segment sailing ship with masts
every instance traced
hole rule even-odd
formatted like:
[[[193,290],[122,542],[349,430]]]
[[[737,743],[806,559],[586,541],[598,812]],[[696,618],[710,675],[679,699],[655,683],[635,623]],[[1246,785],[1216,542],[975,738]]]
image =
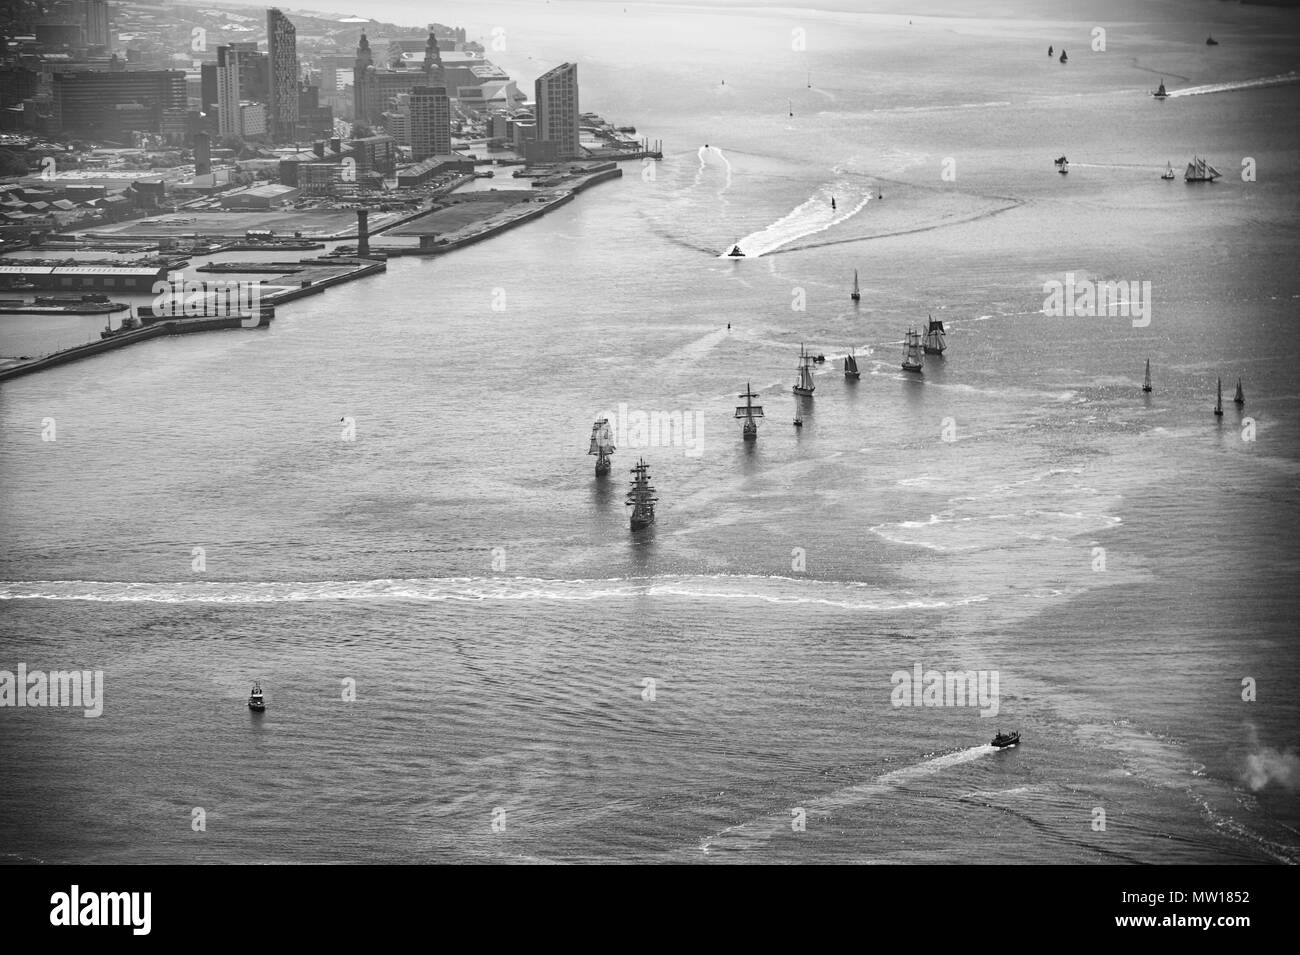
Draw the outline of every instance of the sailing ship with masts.
[[[595,475],[602,476],[608,474],[611,467],[610,456],[615,449],[613,442],[613,434],[607,418],[596,419],[593,425],[588,454],[599,456],[595,466]]]
[[[1242,386],[1241,379],[1239,378],[1237,383],[1235,395],[1233,400],[1236,405],[1240,406],[1244,406],[1245,401]]]
[[[930,314],[928,327],[924,339],[924,353],[929,354],[942,354],[946,348],[946,339],[944,326],[942,320],[935,320]]]
[[[1193,160],[1187,165],[1184,177],[1186,182],[1212,182],[1223,175],[1206,161],[1206,159],[1194,155]]]
[[[764,412],[762,406],[753,404],[753,398],[758,396],[752,390],[752,385],[747,382],[747,391],[737,396],[746,400],[746,404],[742,406],[737,406],[735,412],[735,418],[743,420],[742,432],[743,440],[748,441],[756,440],[758,428],[756,419],[764,417]]]
[[[1143,389],[1141,390],[1145,393],[1149,393],[1152,391],[1151,378],[1150,360],[1149,357],[1146,361]]]
[[[1161,180],[1172,180],[1176,178],[1174,170],[1171,162],[1167,162],[1167,166],[1165,171],[1161,175]]]
[[[904,358],[901,366],[903,370],[911,372],[921,372],[923,368],[924,354],[921,337],[915,329],[909,329],[904,344]]]
[[[1216,404],[1214,410],[1214,414],[1217,416],[1223,416],[1222,401],[1222,391],[1221,378],[1218,379]]]
[[[811,396],[816,388],[812,379],[811,366],[814,357],[807,354],[801,342],[800,362],[797,371],[798,377],[793,389],[793,394],[804,396]]]
[[[627,493],[626,506],[633,507],[630,520],[631,531],[641,530],[655,523],[655,502],[659,499],[654,496],[655,490],[649,483],[649,466],[640,458],[637,465],[629,471],[635,476]]]
[[[849,379],[856,380],[860,378],[860,372],[856,360],[855,351],[851,345],[850,350],[844,361],[844,378]]]
[[[851,294],[851,300],[856,302],[861,299],[858,275],[858,270],[855,269],[852,289]]]

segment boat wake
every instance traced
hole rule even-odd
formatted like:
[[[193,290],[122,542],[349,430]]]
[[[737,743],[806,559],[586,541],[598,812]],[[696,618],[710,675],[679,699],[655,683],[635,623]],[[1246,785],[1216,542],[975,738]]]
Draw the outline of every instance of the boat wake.
[[[783,217],[762,229],[741,239],[738,244],[747,258],[769,254],[795,241],[826,230],[847,220],[860,211],[871,200],[871,191],[865,184],[846,179],[839,179],[834,182],[823,184],[812,196]],[[718,258],[728,257],[724,251]]]
[[[1167,98],[1175,98],[1180,97],[1260,88],[1293,83],[1300,81],[1300,74],[1292,70],[1290,73],[1267,77],[1222,83],[1211,84],[1170,91]]]
[[[871,781],[842,789],[798,804],[810,819],[825,816],[863,804],[878,796],[888,794],[912,783],[997,752],[993,745],[984,744],[931,759],[884,774]],[[759,848],[773,837],[790,831],[791,809],[787,807],[778,812],[727,828],[702,840],[699,849],[706,853],[714,849],[741,850]]]
[[[723,163],[725,170],[725,181],[718,194],[721,199],[724,193],[732,186],[732,168],[730,162],[720,148],[706,145],[700,147],[698,151],[699,165],[693,185],[698,187],[708,167],[707,159],[709,155],[715,155]]]
[[[189,604],[193,603],[250,604],[325,601],[449,601],[475,603],[503,601],[593,601],[643,598],[649,596],[680,597],[714,601],[735,600],[793,606],[818,605],[836,609],[885,612],[909,609],[940,609],[988,600],[986,595],[943,597],[892,592],[864,582],[785,578],[777,576],[720,574],[598,579],[554,579],[519,577],[459,577],[361,580],[283,581],[119,582],[107,581],[11,581],[0,584],[0,600],[38,599],[120,603]]]

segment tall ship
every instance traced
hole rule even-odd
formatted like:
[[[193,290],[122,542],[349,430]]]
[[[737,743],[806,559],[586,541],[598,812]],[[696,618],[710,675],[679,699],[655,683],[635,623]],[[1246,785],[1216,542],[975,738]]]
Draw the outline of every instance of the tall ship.
[[[860,378],[860,372],[856,360],[854,349],[851,347],[849,352],[844,361],[844,378],[856,380]]]
[[[920,335],[915,329],[910,329],[907,334],[904,347],[904,358],[901,366],[903,370],[911,372],[921,372],[923,368],[924,356],[923,347]]]
[[[929,354],[942,354],[946,348],[946,339],[944,326],[942,320],[936,320],[930,315],[927,329],[924,339],[924,353]]]
[[[811,371],[811,366],[814,356],[808,355],[801,344],[800,362],[797,370],[798,378],[793,390],[795,395],[811,396],[815,389]]]
[[[659,499],[654,496],[655,490],[649,483],[648,465],[640,458],[638,464],[630,470],[634,477],[627,495],[626,506],[633,507],[630,520],[631,531],[641,530],[655,523],[655,502]]]
[[[851,295],[851,300],[855,301],[855,302],[860,300],[860,291],[858,275],[858,270],[855,269]]]
[[[746,404],[742,406],[737,406],[735,412],[735,418],[743,420],[742,433],[744,441],[756,441],[758,428],[756,419],[764,417],[764,412],[762,406],[753,404],[753,398],[758,396],[752,392],[752,385],[747,382],[747,391],[737,396],[746,400]]]
[[[1213,167],[1203,158],[1195,156],[1188,164],[1184,176],[1185,182],[1211,182],[1223,175]]]
[[[608,474],[611,467],[610,456],[615,449],[612,432],[607,418],[602,418],[595,421],[593,425],[588,454],[599,456],[595,466],[595,475],[600,476]]]
[[[1144,380],[1142,391],[1145,393],[1149,393],[1152,391],[1150,362],[1149,357],[1146,361]]]

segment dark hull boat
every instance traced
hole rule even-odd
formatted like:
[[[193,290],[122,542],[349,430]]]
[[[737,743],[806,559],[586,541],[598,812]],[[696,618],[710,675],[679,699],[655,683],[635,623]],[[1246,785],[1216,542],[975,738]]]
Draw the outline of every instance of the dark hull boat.
[[[631,531],[642,530],[655,523],[655,502],[659,499],[654,496],[655,489],[649,484],[648,466],[641,458],[636,466],[630,470],[634,477],[627,495],[626,505],[633,507],[630,520]]]
[[[261,712],[265,710],[264,695],[259,683],[255,683],[248,702],[249,709],[255,712]]]
[[[904,359],[901,366],[904,371],[915,372],[923,372],[924,352],[920,336],[916,329],[908,330],[905,345]]]
[[[1168,94],[1162,79],[1157,90],[1152,94],[1155,98],[1160,99],[1167,98]]]
[[[1016,732],[1005,734],[1000,732],[995,735],[990,744],[998,749],[1006,748],[1018,745],[1020,741],[1020,733]]]
[[[935,320],[930,316],[927,330],[924,340],[924,353],[940,355],[946,350],[946,338],[944,326],[942,320]]]
[[[612,432],[607,418],[602,418],[595,421],[593,425],[588,454],[599,456],[595,465],[595,475],[600,476],[607,475],[611,470],[610,455],[615,449]]]
[[[860,377],[860,372],[856,360],[855,354],[852,347],[849,354],[844,361],[844,378],[857,381]]]
[[[762,406],[753,404],[752,399],[757,396],[752,390],[752,386],[747,383],[747,391],[737,396],[746,399],[746,404],[742,406],[737,406],[735,412],[735,418],[743,420],[742,435],[744,441],[756,441],[758,428],[757,419],[765,416]]]
[[[745,253],[741,250],[738,244],[734,244],[732,250],[728,254],[729,257],[744,257]]]

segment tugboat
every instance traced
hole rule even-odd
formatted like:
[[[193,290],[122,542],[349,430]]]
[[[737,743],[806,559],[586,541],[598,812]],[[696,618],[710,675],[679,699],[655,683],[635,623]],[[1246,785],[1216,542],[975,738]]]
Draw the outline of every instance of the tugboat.
[[[255,682],[249,698],[248,705],[249,709],[255,712],[263,712],[265,709],[264,694],[259,682]]]
[[[999,749],[1006,748],[1018,745],[1020,741],[1020,735],[1019,731],[1006,734],[999,731],[991,741],[991,745]]]
[[[844,359],[844,377],[847,379],[858,380],[860,377],[860,373],[853,348],[851,346],[849,355]]]
[[[924,353],[929,354],[942,354],[946,347],[945,329],[942,320],[934,320],[930,314],[928,327],[924,341]]]
[[[598,459],[595,465],[595,476],[603,476],[608,474],[611,468],[610,455],[615,449],[612,439],[613,435],[607,418],[602,418],[595,421],[593,425],[588,455],[598,455]]]
[[[654,496],[654,489],[648,482],[648,466],[643,459],[639,459],[638,465],[631,469],[631,473],[635,476],[628,491],[626,505],[633,507],[630,522],[631,530],[635,532],[643,529],[655,523],[655,512],[654,503],[659,499]]]
[[[1193,161],[1188,164],[1184,176],[1185,182],[1212,182],[1223,175],[1213,167],[1209,165],[1207,160],[1194,156]]]
[[[744,257],[745,255],[738,244],[733,244],[733,249],[728,253],[728,257]]]
[[[811,396],[816,388],[811,375],[811,364],[813,360],[812,356],[808,355],[801,344],[800,362],[797,370],[799,379],[793,388],[794,395]]]
[[[1142,389],[1143,393],[1150,393],[1152,390],[1151,381],[1150,362],[1149,357],[1146,362],[1144,381]]]
[[[1218,381],[1216,404],[1214,410],[1215,416],[1223,416],[1222,401],[1222,396],[1221,377]]]
[[[854,275],[853,285],[851,293],[851,300],[856,302],[860,300],[860,291],[858,277],[858,272],[855,268]]]
[[[905,371],[922,373],[924,359],[922,343],[919,333],[914,329],[910,329],[906,336],[904,357],[901,368]]]
[[[111,318],[101,333],[101,339],[107,339],[123,332],[135,330],[141,327],[140,319],[133,314],[124,317],[119,327],[115,330],[111,324]]]
[[[1164,180],[1171,181],[1175,179],[1175,174],[1171,163],[1167,163],[1166,170],[1161,175],[1161,179]]]
[[[1236,405],[1240,406],[1244,406],[1245,400],[1240,378],[1239,377],[1237,384],[1235,395],[1233,400]]]

